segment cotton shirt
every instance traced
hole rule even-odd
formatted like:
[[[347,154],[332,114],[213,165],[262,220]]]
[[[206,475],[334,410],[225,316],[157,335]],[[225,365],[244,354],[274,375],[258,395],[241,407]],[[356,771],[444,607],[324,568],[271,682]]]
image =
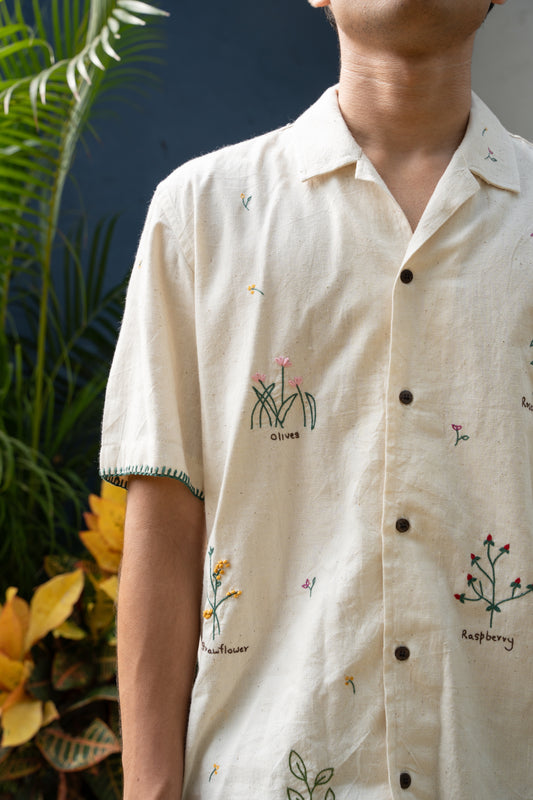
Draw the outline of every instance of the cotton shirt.
[[[293,125],[187,163],[159,185],[149,212],[130,283],[125,314],[107,391],[101,462],[102,476],[117,483],[130,474],[171,475],[204,499],[208,538],[202,606],[202,629],[188,731],[183,799],[188,800],[401,800],[526,800],[533,797],[533,486],[533,152],[530,144],[509,134],[476,96],[465,136],[438,185],[415,232],[369,160],[347,130],[333,87]],[[180,587],[168,585],[168,602],[180,610]]]

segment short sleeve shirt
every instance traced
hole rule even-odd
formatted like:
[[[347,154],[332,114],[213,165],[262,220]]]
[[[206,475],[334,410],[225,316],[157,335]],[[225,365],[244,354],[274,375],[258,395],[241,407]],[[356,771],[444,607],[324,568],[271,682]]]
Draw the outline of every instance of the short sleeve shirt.
[[[291,126],[195,160],[178,169],[158,187],[149,211],[129,287],[125,314],[107,391],[101,462],[102,476],[119,483],[131,474],[173,476],[204,500],[208,536],[201,615],[202,629],[187,739],[183,800],[398,800],[405,797],[421,800],[526,800],[533,797],[533,151],[530,144],[509,134],[475,95],[466,134],[440,181],[414,234],[393,196],[345,126],[334,86]],[[179,609],[179,587],[169,587],[169,601]]]

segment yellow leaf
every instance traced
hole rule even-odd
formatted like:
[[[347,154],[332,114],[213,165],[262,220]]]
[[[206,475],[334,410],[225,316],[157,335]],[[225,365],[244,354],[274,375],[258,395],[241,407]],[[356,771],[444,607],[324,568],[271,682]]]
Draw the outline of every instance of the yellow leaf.
[[[48,632],[62,624],[70,615],[83,589],[84,583],[84,577],[81,569],[76,571],[56,576],[37,588],[32,598],[30,606],[30,625],[26,636],[25,647],[26,652],[40,639],[44,637]]]
[[[114,604],[107,594],[102,591],[98,591],[96,595],[96,601],[88,605],[87,609],[88,617],[88,622],[92,635],[97,637],[114,625],[116,613]]]
[[[22,661],[18,660],[14,660],[2,653],[0,653],[0,688],[9,692],[10,692],[16,688],[22,680],[24,676],[24,665]]]
[[[78,641],[87,637],[87,632],[72,622],[67,620],[57,627],[53,629],[52,633],[55,638],[61,638]]]
[[[103,570],[114,573],[118,572],[122,555],[121,551],[111,549],[102,534],[98,531],[91,531],[80,533],[80,537],[83,543]]]
[[[106,539],[112,548],[122,550],[123,546],[123,540],[125,516],[125,504],[120,504],[94,495],[90,495],[89,500],[89,504],[93,513],[98,517],[98,529]]]
[[[118,592],[118,577],[114,575],[102,581],[98,584],[98,588],[107,594],[115,604],[117,602]]]
[[[17,591],[14,587],[10,587],[6,593],[6,602],[0,612],[0,652],[2,652],[10,658],[17,660],[22,660],[24,653],[24,641],[29,623],[29,608],[26,602],[15,595]]]
[[[110,483],[106,481],[102,481],[101,486],[101,497],[107,500],[110,500],[121,505],[126,506],[127,491],[123,487]]]
[[[3,733],[1,743],[2,747],[15,747],[29,741],[38,731],[42,725],[43,715],[43,705],[41,701],[37,700],[32,700],[28,698],[6,710],[2,715],[2,723]]]
[[[43,727],[60,718],[60,716],[58,711],[55,705],[52,701],[45,701],[43,708],[43,714],[42,718],[41,727]]]

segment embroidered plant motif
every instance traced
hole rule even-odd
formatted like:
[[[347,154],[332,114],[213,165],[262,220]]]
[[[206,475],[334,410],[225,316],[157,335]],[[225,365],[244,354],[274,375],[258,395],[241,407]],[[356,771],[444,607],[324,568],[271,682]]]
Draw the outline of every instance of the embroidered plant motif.
[[[252,196],[248,196],[246,199],[246,195],[243,193],[240,194],[242,204],[246,210],[250,211],[249,204],[252,198]]]
[[[310,784],[310,780],[305,763],[301,757],[296,751],[292,750],[289,757],[289,767],[292,774],[295,778],[305,784],[308,794],[308,800],[312,800],[316,789],[329,783],[334,775],[334,768],[328,768],[321,770],[316,776],[312,786]],[[287,795],[290,800],[307,800],[302,793],[292,788],[287,788]],[[329,787],[322,800],[335,800],[335,792]]]
[[[247,287],[247,289],[252,295],[256,292],[264,296],[264,292],[257,288],[255,283]]]
[[[490,160],[493,162],[497,162],[498,159],[494,156],[494,152],[492,151],[490,147],[488,147],[488,153],[484,160]]]
[[[472,589],[474,597],[467,597],[465,593],[457,594],[453,596],[462,603],[483,601],[487,603],[486,611],[490,613],[490,627],[492,628],[494,612],[501,613],[501,607],[504,603],[521,598],[533,591],[533,584],[527,585],[526,590],[523,590],[521,579],[517,578],[510,584],[511,594],[500,600],[496,600],[496,564],[503,555],[508,555],[510,550],[509,543],[499,548],[499,553],[494,558],[492,554],[495,543],[491,534],[489,534],[483,544],[486,548],[486,553],[489,564],[488,571],[483,568],[480,563],[481,557],[471,553],[471,566],[479,570],[489,583],[488,597],[484,590],[482,577],[476,577],[469,573],[467,577],[468,587]]]
[[[213,765],[213,769],[209,777],[209,783],[215,774],[216,776],[220,767],[221,766],[215,763]]]
[[[470,437],[467,435],[459,435],[459,431],[461,431],[463,426],[459,425],[451,424],[452,429],[456,432],[456,440],[455,445],[456,447],[459,442],[459,441],[463,440],[467,441]]]
[[[278,427],[283,428],[287,415],[291,409],[297,397],[299,397],[302,410],[304,428],[308,423],[312,431],[316,426],[316,402],[314,396],[306,391],[302,393],[301,386],[303,382],[303,377],[289,378],[288,384],[295,392],[285,397],[285,370],[293,365],[288,356],[277,356],[274,361],[281,367],[281,393],[275,397],[276,382],[267,383],[266,375],[258,372],[252,376],[252,380],[260,385],[261,390],[256,386],[252,386],[256,399],[251,415],[251,429],[257,424],[260,428],[267,424],[271,427]]]
[[[530,344],[530,348],[533,347],[533,339]],[[532,362],[531,360],[530,365],[533,365],[533,361]],[[533,234],[531,234],[532,235],[533,237]]]
[[[488,129],[485,127],[482,132],[482,136],[484,136]]]
[[[210,608],[203,611],[203,617],[207,620],[212,619],[212,640],[221,632],[218,610],[222,604],[233,597],[237,598],[243,593],[239,590],[232,590],[227,592],[225,596],[218,598],[219,590],[222,584],[222,576],[225,574],[225,570],[230,568],[230,562],[226,560],[220,560],[212,568],[212,555],[214,551],[213,546],[208,550],[209,562],[210,584],[211,585],[212,595],[208,592],[208,601]]]
[[[345,684],[346,686],[351,685],[353,692],[354,696],[356,694],[356,690],[354,682],[354,677],[352,676],[345,676]]]
[[[302,586],[303,589],[308,589],[309,591],[309,595],[311,598],[313,588],[316,582],[316,577],[313,577],[312,581],[310,581],[308,577],[305,582]]]

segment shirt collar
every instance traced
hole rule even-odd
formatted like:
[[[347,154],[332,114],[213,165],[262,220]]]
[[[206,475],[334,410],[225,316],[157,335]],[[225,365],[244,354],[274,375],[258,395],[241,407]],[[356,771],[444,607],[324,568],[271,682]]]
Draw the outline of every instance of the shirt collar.
[[[326,90],[318,100],[296,120],[292,127],[295,138],[296,158],[300,177],[303,181],[335,171],[350,164],[355,164],[363,155],[362,149],[353,138],[343,118],[338,105],[337,85]],[[511,191],[520,191],[519,173],[512,138],[496,117],[473,92],[471,112],[466,132],[456,154],[462,162],[471,172],[494,186]]]

